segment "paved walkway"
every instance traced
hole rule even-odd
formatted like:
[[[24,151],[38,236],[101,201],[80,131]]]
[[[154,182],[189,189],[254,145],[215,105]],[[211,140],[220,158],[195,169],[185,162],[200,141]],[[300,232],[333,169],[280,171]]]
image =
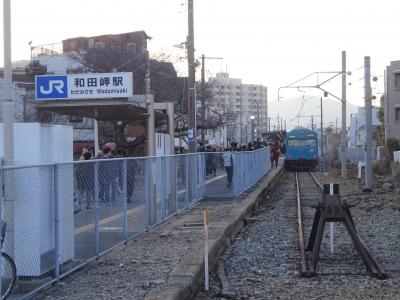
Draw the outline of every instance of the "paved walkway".
[[[54,287],[48,289],[39,294],[35,299],[177,299],[181,300],[189,298],[203,281],[204,254],[203,229],[202,225],[204,208],[208,208],[210,221],[209,230],[209,259],[211,268],[216,262],[218,258],[243,225],[243,218],[255,204],[258,196],[264,188],[273,186],[283,173],[281,167],[271,171],[253,191],[249,193],[245,199],[238,199],[226,201],[201,201],[189,210],[169,219],[162,224],[128,242],[128,244],[119,247],[66,278]]]

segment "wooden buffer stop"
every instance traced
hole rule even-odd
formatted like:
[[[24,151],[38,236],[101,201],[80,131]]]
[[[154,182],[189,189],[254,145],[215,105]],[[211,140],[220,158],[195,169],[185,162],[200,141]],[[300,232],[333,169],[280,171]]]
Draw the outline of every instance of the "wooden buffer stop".
[[[313,206],[316,210],[308,244],[306,251],[312,251],[309,271],[307,275],[312,276],[316,274],[316,269],[320,251],[325,225],[328,222],[343,222],[350,236],[355,248],[361,257],[369,273],[374,277],[381,279],[385,279],[389,277],[383,270],[377,261],[372,255],[358,235],[349,209],[355,205],[348,205],[345,201],[341,201],[339,193],[339,184],[325,184],[322,196],[322,201],[315,206]]]

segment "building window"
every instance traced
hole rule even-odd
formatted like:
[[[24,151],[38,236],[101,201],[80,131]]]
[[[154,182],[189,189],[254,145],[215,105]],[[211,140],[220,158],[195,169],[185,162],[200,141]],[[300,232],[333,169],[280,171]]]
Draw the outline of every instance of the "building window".
[[[396,122],[400,122],[400,107],[396,107],[395,110],[395,120]]]
[[[71,41],[70,42],[70,47],[72,50],[76,50],[77,48],[77,40],[73,40]]]
[[[88,40],[88,48],[94,48],[95,44],[95,40],[92,38]]]
[[[396,72],[395,74],[394,72],[394,82],[395,88],[400,88],[400,72]]]
[[[103,48],[104,49],[106,45],[105,42],[95,42],[95,43],[94,47],[97,48]]]
[[[133,54],[137,54],[137,47],[136,43],[128,43],[127,46],[127,52]]]

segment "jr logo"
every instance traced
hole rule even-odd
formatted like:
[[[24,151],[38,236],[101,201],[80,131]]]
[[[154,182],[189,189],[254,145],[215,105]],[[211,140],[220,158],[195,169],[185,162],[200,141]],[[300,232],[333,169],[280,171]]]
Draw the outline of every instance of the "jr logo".
[[[68,98],[68,91],[67,76],[54,76],[36,76],[36,100],[57,99],[64,99]]]
[[[46,95],[52,94],[53,92],[53,88],[60,94],[64,93],[63,92],[64,85],[64,81],[60,80],[49,80],[49,86],[47,90],[46,90],[44,86],[40,86],[40,93]]]

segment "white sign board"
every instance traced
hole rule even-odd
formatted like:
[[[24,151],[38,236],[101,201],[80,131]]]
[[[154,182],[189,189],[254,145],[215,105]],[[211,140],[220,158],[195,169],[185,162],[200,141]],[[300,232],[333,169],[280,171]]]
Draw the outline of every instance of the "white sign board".
[[[111,98],[125,98],[132,97],[133,93],[133,84],[132,73],[124,72],[119,73],[96,73],[57,75],[44,75],[35,77],[36,100],[77,99],[88,99]]]
[[[400,151],[395,151],[393,152],[394,158],[394,162],[400,162]]]

